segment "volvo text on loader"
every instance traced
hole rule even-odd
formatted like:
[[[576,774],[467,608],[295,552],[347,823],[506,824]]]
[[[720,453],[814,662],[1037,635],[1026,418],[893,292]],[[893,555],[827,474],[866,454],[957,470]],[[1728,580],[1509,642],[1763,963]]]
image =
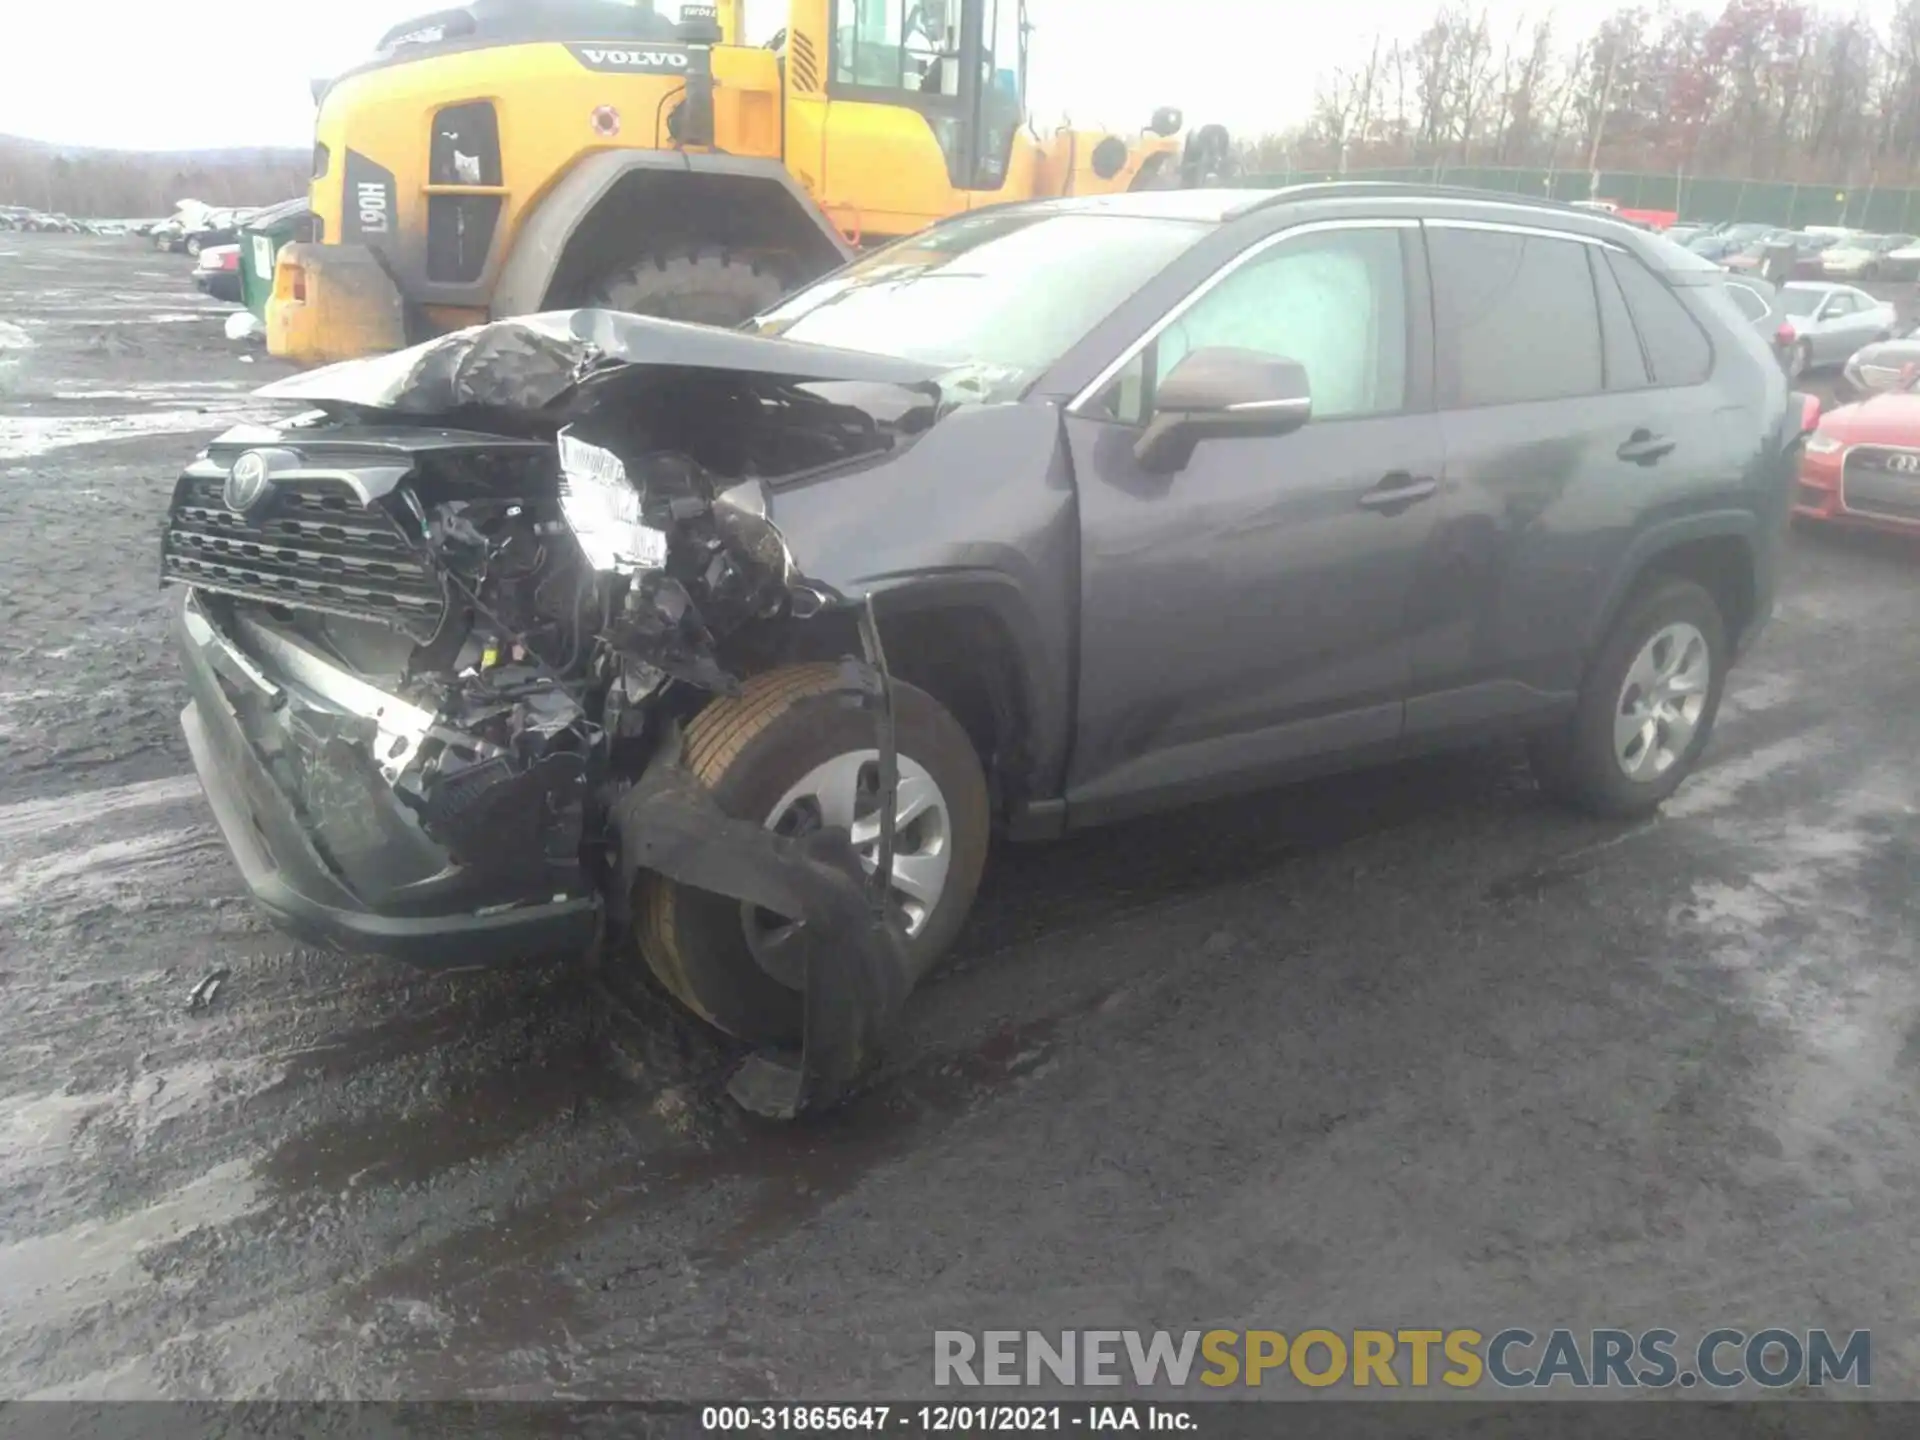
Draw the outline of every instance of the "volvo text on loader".
[[[641,0],[475,0],[395,27],[370,61],[314,89],[319,103],[311,193],[318,242],[283,246],[266,322],[272,353],[308,365],[394,349],[463,325],[563,306],[593,305],[706,323],[735,324],[871,244],[910,233],[943,216],[1004,201],[1201,183],[1225,167],[1230,143],[1218,125],[1179,138],[1182,116],[1163,107],[1137,135],[1061,130],[1043,137],[1028,122],[1025,103],[1028,27],[1025,0],[790,0],[785,27],[761,46],[744,45],[745,0],[682,6],[676,22]]]

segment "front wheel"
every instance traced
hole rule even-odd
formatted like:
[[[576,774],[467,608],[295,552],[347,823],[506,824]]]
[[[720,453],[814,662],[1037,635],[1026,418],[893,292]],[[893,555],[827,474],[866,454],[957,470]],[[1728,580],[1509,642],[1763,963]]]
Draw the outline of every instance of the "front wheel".
[[[1529,754],[1536,778],[1545,792],[1604,818],[1631,818],[1651,813],[1674,792],[1690,772],[1707,743],[1723,693],[1728,656],[1725,622],[1713,597],[1695,582],[1675,579],[1657,582],[1631,601],[1603,643],[1583,685],[1572,721],[1562,729],[1533,739]]]
[[[1810,342],[1801,339],[1790,351],[1788,361],[1788,377],[1796,381],[1806,375],[1812,368],[1812,352]]]
[[[587,304],[629,313],[718,326],[735,326],[767,309],[785,293],[786,283],[776,271],[756,261],[709,248],[687,255],[650,257],[603,277],[590,288]]]
[[[752,678],[738,695],[710,702],[687,727],[684,762],[725,813],[795,837],[826,826],[848,829],[855,849],[871,867],[879,845],[877,727],[874,715],[847,702],[834,665],[799,665]],[[935,699],[911,685],[894,683],[898,776],[891,900],[914,983],[930,970],[957,935],[977,890],[988,846],[990,809],[982,766],[964,729]],[[796,1044],[801,1038],[804,977],[781,966],[781,940],[792,924],[781,916],[643,874],[635,897],[637,934],[643,959],[670,992],[719,1029],[755,1044]]]

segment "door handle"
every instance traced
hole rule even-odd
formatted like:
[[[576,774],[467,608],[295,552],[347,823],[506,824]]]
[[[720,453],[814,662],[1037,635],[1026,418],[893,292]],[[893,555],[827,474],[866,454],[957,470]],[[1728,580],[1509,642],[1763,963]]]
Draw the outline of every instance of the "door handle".
[[[1431,478],[1414,476],[1406,472],[1392,472],[1382,478],[1380,482],[1361,496],[1358,502],[1361,508],[1377,511],[1399,510],[1429,498],[1438,491],[1438,483]]]
[[[1671,452],[1675,447],[1675,441],[1654,434],[1645,428],[1635,430],[1626,442],[1619,446],[1616,453],[1621,460],[1644,465],[1653,464]]]

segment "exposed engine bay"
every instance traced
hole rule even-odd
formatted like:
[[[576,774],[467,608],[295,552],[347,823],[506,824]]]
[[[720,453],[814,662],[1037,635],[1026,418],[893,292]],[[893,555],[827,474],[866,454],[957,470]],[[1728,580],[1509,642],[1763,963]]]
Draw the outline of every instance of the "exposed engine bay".
[[[856,1075],[909,987],[885,898],[895,768],[889,680],[869,606],[806,578],[771,519],[770,481],[884,457],[933,423],[941,388],[916,364],[591,311],[485,325],[399,354],[295,377],[260,393],[319,405],[289,424],[223,436],[180,477],[163,546],[163,579],[185,586],[182,646],[195,699],[187,720],[200,772],[243,771],[226,798],[207,790],[258,897],[288,924],[328,940],[402,952],[421,937],[482,951],[481,934],[578,936],[581,916],[618,931],[640,869],[798,921],[806,936],[802,1053],[761,1053],[736,1076],[735,1097],[761,1112],[788,1115],[832,1101]],[[862,650],[841,662],[844,699],[873,713],[885,796],[878,863],[864,868],[842,830],[795,839],[726,816],[678,765],[681,725],[780,653],[793,627],[833,611],[856,619]],[[573,928],[539,930],[513,922],[565,918]]]

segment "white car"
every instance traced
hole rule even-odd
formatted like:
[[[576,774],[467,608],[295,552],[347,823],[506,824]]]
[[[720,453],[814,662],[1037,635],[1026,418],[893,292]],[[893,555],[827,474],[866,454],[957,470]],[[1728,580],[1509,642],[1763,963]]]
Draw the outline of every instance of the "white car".
[[[1899,319],[1896,307],[1852,286],[1818,282],[1792,282],[1780,288],[1779,301],[1793,334],[1781,338],[1788,346],[1788,371],[1795,379],[1815,369],[1843,366],[1859,348],[1898,334]]]
[[[1886,263],[1894,253],[1915,244],[1915,237],[1906,235],[1857,235],[1847,237],[1821,254],[1822,270],[1827,277],[1836,279],[1867,280],[1881,278],[1888,268]]]

